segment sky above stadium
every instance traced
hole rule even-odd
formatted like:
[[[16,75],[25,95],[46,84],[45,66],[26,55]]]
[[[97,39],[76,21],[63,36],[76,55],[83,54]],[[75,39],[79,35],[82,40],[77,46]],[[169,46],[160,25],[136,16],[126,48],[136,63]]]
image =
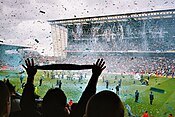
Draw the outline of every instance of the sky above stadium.
[[[53,55],[52,49],[52,45],[51,28],[47,20],[52,20],[70,18],[75,18],[93,16],[109,15],[116,14],[146,11],[162,10],[169,9],[175,9],[175,0],[0,0],[0,39],[4,39],[8,43],[13,44],[17,44],[30,46],[42,54],[47,55]]]

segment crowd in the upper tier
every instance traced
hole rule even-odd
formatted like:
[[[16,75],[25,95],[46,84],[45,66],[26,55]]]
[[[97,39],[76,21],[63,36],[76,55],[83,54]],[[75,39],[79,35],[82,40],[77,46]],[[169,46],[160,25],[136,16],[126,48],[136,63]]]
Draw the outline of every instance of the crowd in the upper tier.
[[[27,81],[24,87],[23,92],[21,97],[15,93],[14,87],[13,86],[9,81],[9,80],[4,81],[0,81],[0,117],[55,117],[108,117],[124,117],[124,107],[118,95],[117,96],[114,92],[108,91],[102,91],[96,94],[96,87],[98,80],[99,77],[103,70],[106,68],[105,63],[103,59],[98,59],[96,63],[93,64],[92,71],[92,75],[88,83],[77,104],[72,104],[72,109],[67,102],[67,98],[64,92],[64,91],[59,88],[53,88],[48,90],[44,97],[41,105],[39,109],[37,105],[35,99],[36,98],[34,83],[35,74],[37,73],[37,69],[34,66],[34,60],[32,59],[28,59],[25,61],[26,65],[23,65],[28,75]]]

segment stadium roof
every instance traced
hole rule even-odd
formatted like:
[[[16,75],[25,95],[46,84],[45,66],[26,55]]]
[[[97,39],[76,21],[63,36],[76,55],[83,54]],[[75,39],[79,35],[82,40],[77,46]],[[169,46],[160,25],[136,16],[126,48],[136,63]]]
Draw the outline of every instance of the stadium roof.
[[[90,53],[88,52],[95,53],[175,53],[175,50],[173,51],[174,50],[170,51],[157,51],[159,50],[155,51],[139,51],[135,50],[121,51],[77,51],[68,50],[64,51],[66,52],[79,53],[77,52],[82,53],[80,52],[86,53]]]
[[[164,10],[148,11],[142,12],[128,13],[112,15],[98,16],[89,17],[77,18],[66,19],[54,20],[49,20],[47,21],[51,23],[52,26],[52,24],[69,25],[77,23],[81,23],[88,24],[89,22],[94,23],[92,22],[96,23],[100,23],[100,20],[103,24],[104,21],[109,22],[123,21],[127,21],[127,19],[132,18],[136,18],[138,20],[155,19],[172,18],[174,18],[175,16],[175,9],[166,9],[168,10]]]

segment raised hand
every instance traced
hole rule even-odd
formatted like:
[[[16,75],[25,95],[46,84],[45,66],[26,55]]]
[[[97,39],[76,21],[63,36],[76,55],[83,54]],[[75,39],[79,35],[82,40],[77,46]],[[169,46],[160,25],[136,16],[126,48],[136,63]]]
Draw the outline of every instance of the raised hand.
[[[70,116],[71,117],[82,117],[84,115],[86,108],[87,103],[90,98],[96,93],[96,88],[98,80],[99,77],[103,70],[106,68],[105,63],[103,59],[98,59],[96,63],[93,64],[92,69],[92,75],[88,83],[88,84],[85,89],[79,101],[78,102],[78,103],[75,110],[73,111],[72,112]]]
[[[28,57],[26,61],[25,59],[26,66],[24,65],[22,65],[26,71],[28,75],[27,82],[28,83],[33,83],[34,77],[37,72],[37,70],[34,66],[34,61],[32,58],[30,61]]]
[[[106,67],[107,66],[103,66],[105,65],[105,61],[102,59],[98,59],[96,63],[94,65],[93,63],[92,73],[95,75],[99,76]]]

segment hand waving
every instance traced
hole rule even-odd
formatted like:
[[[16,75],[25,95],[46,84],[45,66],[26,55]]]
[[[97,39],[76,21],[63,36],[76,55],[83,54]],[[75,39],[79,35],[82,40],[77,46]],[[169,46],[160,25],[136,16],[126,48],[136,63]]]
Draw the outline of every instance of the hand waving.
[[[105,61],[102,59],[98,59],[96,63],[94,65],[93,63],[92,73],[95,75],[99,76],[106,67],[107,66],[103,66],[105,65]]]
[[[33,83],[34,77],[37,72],[37,70],[38,69],[34,68],[34,61],[32,58],[30,61],[28,57],[26,61],[25,59],[26,66],[24,65],[22,65],[25,69],[28,75],[27,82],[29,83]]]

